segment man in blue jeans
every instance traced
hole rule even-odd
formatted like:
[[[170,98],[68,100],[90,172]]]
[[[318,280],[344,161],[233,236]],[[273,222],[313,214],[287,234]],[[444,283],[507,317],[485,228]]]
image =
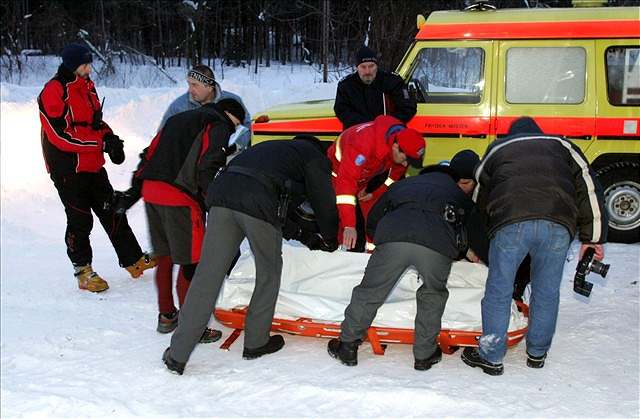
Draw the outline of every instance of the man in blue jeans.
[[[531,254],[531,290],[528,333],[526,337],[527,365],[532,368],[542,368],[553,338],[558,314],[560,287],[565,259],[570,243],[577,232],[582,245],[580,255],[589,247],[593,247],[599,260],[604,257],[603,243],[606,239],[606,222],[602,189],[581,150],[565,138],[545,135],[532,118],[521,117],[512,124],[508,136],[492,143],[488,148],[475,174],[478,185],[473,195],[479,207],[487,213],[489,234],[491,238],[489,253],[490,266],[484,297],[481,304],[483,329],[478,348],[465,348],[461,359],[468,365],[481,368],[488,375],[501,375],[504,371],[502,362],[506,351],[511,302],[516,270],[527,254]]]

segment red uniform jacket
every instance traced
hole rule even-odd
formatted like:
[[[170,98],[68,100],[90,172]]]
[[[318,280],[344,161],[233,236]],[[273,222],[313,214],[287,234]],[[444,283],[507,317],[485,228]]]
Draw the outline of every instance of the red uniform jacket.
[[[389,176],[383,185],[373,193],[374,198],[366,203],[369,209],[375,202],[393,182],[399,179],[406,173],[407,167],[393,163],[391,147],[393,134],[404,127],[401,121],[391,116],[383,115],[377,117],[374,121],[356,125],[344,131],[327,152],[328,156],[332,163],[333,184],[335,191],[340,220],[340,230],[349,227],[355,228],[356,222],[356,216],[355,209],[358,192],[366,188],[368,182],[374,177],[384,172],[389,172]]]
[[[112,133],[111,129],[104,122],[97,131],[92,128],[94,113],[100,110],[100,103],[93,82],[89,79],[78,77],[61,65],[57,74],[44,87],[38,98],[41,125],[42,125],[41,139],[47,171],[53,174],[64,174],[84,172],[98,172],[103,166],[105,162],[103,151],[103,138],[106,133]]]

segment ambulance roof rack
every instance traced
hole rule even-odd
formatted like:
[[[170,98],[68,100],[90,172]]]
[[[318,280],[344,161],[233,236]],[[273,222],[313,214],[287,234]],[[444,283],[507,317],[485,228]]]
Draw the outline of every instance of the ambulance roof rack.
[[[479,11],[496,10],[497,8],[492,1],[486,0],[467,0],[467,6],[462,10],[467,11]]]

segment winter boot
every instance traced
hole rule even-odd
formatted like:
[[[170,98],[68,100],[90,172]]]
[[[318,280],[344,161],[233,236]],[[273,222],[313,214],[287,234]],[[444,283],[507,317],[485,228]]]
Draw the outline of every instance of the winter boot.
[[[538,356],[534,356],[530,354],[527,351],[527,361],[526,363],[528,367],[533,368],[539,369],[544,367],[545,362],[547,355],[547,353],[542,354],[544,355]]]
[[[495,376],[502,375],[504,371],[502,363],[492,363],[483,359],[480,355],[477,348],[468,347],[464,349],[464,350],[460,358],[468,365],[472,367],[480,367],[486,374]]]
[[[179,312],[175,311],[171,313],[159,313],[158,318],[157,328],[157,332],[165,334],[173,331],[177,328],[178,324],[178,313]]]
[[[280,335],[272,335],[266,345],[253,349],[245,347],[243,351],[243,358],[246,360],[250,360],[258,358],[264,355],[270,354],[279,351],[284,345],[284,338]]]
[[[432,366],[441,361],[442,357],[442,352],[439,346],[437,346],[435,352],[429,357],[425,359],[415,359],[414,365],[414,369],[417,370],[424,371],[429,370]]]
[[[209,328],[205,328],[205,329],[199,341],[199,343],[203,343],[203,344],[216,342],[217,341],[222,337],[222,333],[221,331]]]
[[[341,363],[347,366],[357,366],[357,358],[358,348],[361,342],[362,341],[348,342],[344,342],[337,338],[330,340],[328,344],[328,351],[329,355],[341,361]]]
[[[155,267],[157,263],[155,258],[151,257],[148,253],[144,253],[137,262],[132,265],[125,268],[130,274],[134,279],[140,277],[145,270]]]
[[[74,267],[75,271],[74,276],[77,278],[78,282],[79,289],[97,293],[107,290],[109,287],[107,282],[100,277],[97,273],[93,271],[91,265],[86,265],[82,266],[78,266]]]
[[[184,370],[186,363],[175,361],[170,355],[170,347],[168,347],[163,354],[162,359],[167,368],[171,371],[179,375],[183,375]]]

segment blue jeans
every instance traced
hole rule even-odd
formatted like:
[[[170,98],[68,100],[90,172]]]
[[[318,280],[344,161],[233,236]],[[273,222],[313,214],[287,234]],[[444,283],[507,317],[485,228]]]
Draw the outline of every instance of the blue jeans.
[[[564,226],[550,221],[538,219],[509,224],[499,229],[490,244],[489,257],[489,270],[484,297],[481,302],[483,331],[479,343],[479,351],[482,358],[493,363],[501,363],[507,349],[507,335],[515,274],[520,264],[527,254],[531,254],[531,292],[528,331],[526,339],[527,351],[534,356],[541,356],[549,350],[555,330],[559,305],[559,292],[565,260],[571,239],[569,232]]]

